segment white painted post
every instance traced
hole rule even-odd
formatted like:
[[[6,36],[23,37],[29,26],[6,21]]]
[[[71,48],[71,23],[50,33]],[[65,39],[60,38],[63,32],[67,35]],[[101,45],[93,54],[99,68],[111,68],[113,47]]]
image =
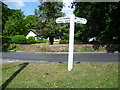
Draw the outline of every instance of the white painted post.
[[[74,44],[74,27],[75,21],[77,23],[86,24],[87,22],[88,21],[84,18],[75,17],[74,13],[73,15],[72,13],[70,17],[60,17],[56,19],[56,23],[70,23],[70,27],[69,36],[69,47],[68,60],[68,71],[71,71],[73,67],[73,58]]]
[[[70,25],[69,38],[69,49],[68,62],[68,71],[71,71],[73,67],[73,58],[74,44],[74,27],[75,19],[75,15],[73,14],[71,14],[70,19]]]

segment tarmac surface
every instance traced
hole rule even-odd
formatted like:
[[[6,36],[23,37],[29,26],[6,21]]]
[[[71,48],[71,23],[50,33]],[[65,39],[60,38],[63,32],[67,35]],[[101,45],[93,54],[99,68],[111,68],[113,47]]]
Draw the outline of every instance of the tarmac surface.
[[[67,63],[68,61],[68,52],[51,52],[45,53],[31,52],[1,52],[0,54],[2,53],[2,63],[13,62],[47,62],[52,63],[50,62],[55,63]],[[91,62],[97,63],[95,62],[118,62],[119,60],[119,58],[120,54],[118,53],[113,53],[97,52],[83,52],[81,53],[77,52],[75,53],[74,54],[74,63],[88,62],[92,63]]]

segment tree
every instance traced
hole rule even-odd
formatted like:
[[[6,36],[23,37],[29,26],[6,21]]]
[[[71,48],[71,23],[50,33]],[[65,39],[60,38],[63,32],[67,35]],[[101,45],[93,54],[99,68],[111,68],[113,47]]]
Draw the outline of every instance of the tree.
[[[3,32],[3,35],[9,36],[20,35],[26,35],[27,31],[28,33],[27,29],[27,25],[26,27],[27,22],[24,18],[23,12],[20,11],[22,10],[15,10],[15,11],[12,16],[11,15],[5,25],[5,28]]]
[[[74,12],[76,16],[82,17],[84,16],[88,21],[89,22],[85,25],[84,26],[79,24],[76,25],[76,32],[77,38],[82,38],[82,40],[87,42],[87,40],[88,38],[95,37],[97,38],[97,42],[100,43],[111,43],[115,42],[113,43],[118,43],[120,34],[120,30],[118,22],[119,16],[118,17],[119,9],[119,3],[95,3],[97,2],[88,3],[76,2],[78,3],[74,3],[75,7],[75,11]],[[114,39],[112,38],[116,38],[116,40]],[[85,38],[86,40],[84,40]]]
[[[39,17],[38,17],[34,15],[27,15],[29,16],[25,16],[27,17],[25,18],[27,22],[27,27],[30,29],[39,29],[40,27],[39,23],[40,23]]]
[[[41,2],[39,6],[38,5],[39,9],[35,11],[35,15],[38,16],[39,16],[39,17],[42,22],[41,21],[42,25],[41,24],[42,33],[43,37],[47,38],[48,36],[50,39],[50,44],[53,44],[55,36],[56,38],[61,36],[62,36],[62,35],[64,32],[64,25],[62,24],[58,24],[55,22],[56,18],[63,16],[65,15],[61,12],[61,11],[63,7],[63,4],[60,2]]]
[[[13,12],[16,10],[10,9],[8,8],[6,4],[0,1],[0,9],[3,9],[1,11],[3,12],[0,12],[0,15],[3,15],[1,16],[2,18],[2,30],[4,30],[6,21],[8,20],[9,16],[13,15]]]
[[[26,16],[25,20],[27,21],[27,25],[26,25],[28,29],[28,30],[33,29],[35,29],[39,36],[40,34],[41,36],[41,28],[42,24],[41,21],[38,16],[33,15],[30,15]]]

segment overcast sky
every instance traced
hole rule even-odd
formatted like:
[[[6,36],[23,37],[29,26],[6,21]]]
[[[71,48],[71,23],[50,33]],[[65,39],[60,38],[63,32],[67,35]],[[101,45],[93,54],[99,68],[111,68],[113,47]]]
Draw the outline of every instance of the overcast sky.
[[[4,3],[7,4],[9,8],[14,9],[21,9],[27,17],[28,14],[29,15],[34,15],[35,8],[36,9],[37,9],[39,4],[38,0],[4,0]],[[71,14],[73,11],[74,10],[67,7],[70,6],[72,1],[73,0],[64,0],[63,3],[67,6],[63,8],[62,12],[66,14],[67,15]]]

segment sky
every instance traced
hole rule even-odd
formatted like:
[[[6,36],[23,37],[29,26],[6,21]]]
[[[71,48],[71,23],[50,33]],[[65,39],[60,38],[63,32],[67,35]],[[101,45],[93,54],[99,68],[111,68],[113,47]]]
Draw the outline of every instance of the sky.
[[[35,8],[36,9],[37,9],[39,4],[38,0],[3,0],[4,3],[8,5],[9,8],[14,9],[21,9],[27,17],[28,14],[29,15],[34,15]],[[73,12],[73,9],[71,9],[67,6],[70,6],[72,1],[73,0],[64,0],[63,3],[64,3],[66,7],[63,8],[62,12],[66,14],[66,16],[67,16]]]

